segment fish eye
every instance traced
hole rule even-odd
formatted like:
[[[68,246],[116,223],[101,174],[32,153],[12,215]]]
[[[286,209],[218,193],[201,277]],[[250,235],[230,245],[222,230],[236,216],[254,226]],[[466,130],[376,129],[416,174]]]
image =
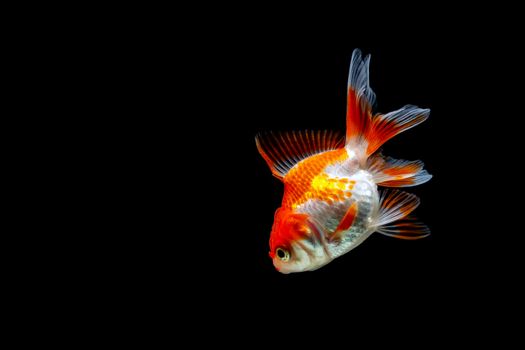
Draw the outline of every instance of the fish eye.
[[[289,252],[286,250],[282,248],[277,248],[276,251],[277,256],[281,261],[285,262],[289,260],[290,256]]]

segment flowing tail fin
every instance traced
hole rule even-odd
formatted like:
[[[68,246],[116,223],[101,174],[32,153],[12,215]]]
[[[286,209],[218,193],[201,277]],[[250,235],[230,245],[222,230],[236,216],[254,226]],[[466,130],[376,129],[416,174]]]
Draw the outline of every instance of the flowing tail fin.
[[[433,177],[427,171],[423,169],[424,164],[420,160],[415,161],[397,160],[390,157],[384,157],[381,153],[373,155],[367,159],[367,169],[373,176],[374,182],[379,185],[387,187],[406,187],[415,186],[429,181]]]
[[[428,118],[430,111],[429,109],[423,109],[410,105],[405,106],[398,110],[385,114],[373,114],[373,109],[375,101],[375,94],[369,85],[369,71],[370,55],[367,55],[363,60],[361,50],[355,49],[351,59],[348,82],[347,115],[346,145],[357,151],[360,157],[363,162],[383,144],[394,136],[419,124]]]

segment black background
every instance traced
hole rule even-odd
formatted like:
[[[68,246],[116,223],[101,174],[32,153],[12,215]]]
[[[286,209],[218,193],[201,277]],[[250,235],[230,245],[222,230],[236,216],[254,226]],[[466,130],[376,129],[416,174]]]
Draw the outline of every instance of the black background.
[[[374,45],[361,41],[326,41],[322,38],[275,36],[244,45],[219,62],[224,91],[218,86],[217,104],[226,106],[226,112],[213,123],[218,142],[213,154],[221,159],[218,201],[212,204],[220,223],[215,236],[206,241],[211,252],[203,268],[222,279],[234,282],[220,286],[243,292],[244,297],[266,291],[269,299],[282,302],[282,298],[345,298],[361,300],[357,305],[382,305],[381,300],[397,300],[407,309],[431,308],[435,311],[448,300],[475,306],[478,298],[496,285],[515,282],[511,271],[516,265],[505,236],[509,234],[505,217],[511,209],[504,198],[513,191],[513,185],[499,175],[511,140],[504,116],[514,109],[507,102],[512,98],[505,85],[510,75],[504,67],[516,59],[504,46],[464,43],[452,46],[437,42],[401,42],[397,45]],[[432,229],[432,237],[417,241],[402,241],[374,234],[359,247],[314,272],[285,275],[276,272],[268,255],[268,241],[275,210],[281,205],[283,186],[272,175],[255,148],[254,137],[259,131],[274,130],[330,129],[345,131],[346,85],[350,55],[355,47],[372,56],[370,72],[371,85],[377,95],[377,111],[386,113],[410,103],[431,110],[430,118],[424,123],[390,140],[383,148],[385,154],[396,158],[425,161],[426,169],[435,176],[430,182],[407,190],[421,197],[421,205],[415,214]]]
[[[341,314],[353,323],[358,316],[379,317],[386,324],[407,313],[414,320],[409,326],[422,326],[431,315],[445,315],[449,321],[462,315],[471,317],[493,310],[505,310],[507,297],[516,293],[521,256],[516,243],[516,206],[509,200],[518,197],[518,177],[512,167],[513,151],[519,148],[519,91],[510,86],[519,81],[521,59],[514,45],[480,36],[462,36],[410,38],[402,37],[379,41],[356,32],[356,27],[333,33],[293,29],[243,32],[240,27],[230,31],[206,31],[202,40],[192,39],[188,47],[175,43],[175,51],[152,41],[147,75],[155,78],[146,87],[150,101],[137,113],[151,115],[148,126],[139,133],[139,148],[144,143],[152,150],[143,154],[149,165],[140,170],[148,175],[145,192],[153,198],[143,202],[149,214],[134,243],[133,268],[125,267],[136,280],[137,286],[165,300],[172,294],[192,304],[198,317],[212,314],[220,318],[234,310],[253,317],[298,317],[295,311]],[[432,109],[428,121],[393,138],[382,147],[385,154],[399,159],[422,160],[433,177],[429,183],[405,190],[417,194],[422,201],[415,214],[431,228],[432,236],[419,241],[405,241],[374,234],[360,246],[317,271],[284,275],[275,270],[268,255],[268,243],[274,212],[280,205],[283,189],[256,150],[254,138],[259,131],[318,129],[345,130],[346,87],[351,53],[356,47],[371,55],[370,83],[377,96],[377,112],[387,113],[408,104]]]
[[[276,348],[285,346],[275,336],[283,336],[291,340],[340,340],[354,348],[357,341],[393,340],[380,331],[394,329],[403,343],[423,329],[428,336],[418,348],[458,335],[483,342],[496,326],[521,325],[511,317],[521,315],[523,265],[521,215],[523,77],[520,22],[491,8],[485,17],[475,13],[480,7],[446,8],[444,16],[424,9],[418,17],[406,13],[383,18],[356,9],[341,11],[342,19],[331,15],[303,16],[296,7],[288,14],[275,9],[244,11],[219,5],[222,13],[204,5],[192,16],[183,11],[155,11],[149,16],[144,10],[120,7],[115,13],[96,10],[107,17],[107,27],[94,18],[81,25],[83,33],[71,32],[69,26],[57,25],[59,33],[71,33],[71,38],[56,45],[67,52],[55,61],[75,84],[58,80],[66,95],[52,93],[65,108],[66,118],[58,133],[76,139],[85,131],[85,158],[67,142],[58,141],[61,149],[71,149],[71,159],[80,160],[81,181],[70,175],[69,158],[64,161],[67,170],[61,175],[74,181],[65,189],[88,208],[62,201],[72,212],[86,214],[84,220],[58,212],[71,222],[65,239],[54,248],[72,256],[64,257],[42,248],[44,254],[57,260],[58,269],[44,267],[44,278],[65,267],[67,274],[58,278],[67,285],[52,295],[69,300],[72,314],[84,316],[75,306],[83,305],[96,317],[87,321],[112,333],[120,327],[134,332],[124,337],[133,341],[148,327],[178,342],[180,333],[187,333],[193,343],[242,340],[244,347],[269,339]],[[356,47],[371,55],[371,85],[377,95],[377,111],[385,113],[409,104],[432,109],[428,121],[395,137],[383,146],[384,153],[395,158],[423,161],[434,178],[424,185],[406,189],[422,198],[416,215],[432,229],[432,237],[417,241],[403,241],[374,234],[361,245],[317,271],[285,275],[276,272],[268,255],[268,242],[274,214],[282,199],[282,184],[273,177],[255,147],[255,134],[268,130],[332,129],[344,132],[347,76],[351,53]],[[45,282],[28,288],[30,292],[46,291]],[[245,330],[258,331],[259,335],[244,342]],[[54,68],[45,66],[49,81],[55,83]],[[37,61],[47,53],[37,50],[29,56]],[[87,225],[86,234],[77,234],[78,225]],[[148,343],[158,339],[147,334]],[[54,308],[52,299],[43,302]],[[78,129],[69,125],[78,120]]]
[[[269,275],[264,271],[271,270],[271,263],[267,256],[267,249],[258,249],[262,244],[266,245],[274,211],[279,206],[282,195],[282,184],[272,177],[266,165],[253,146],[253,137],[257,132],[271,130],[327,129],[344,131],[345,125],[346,84],[350,55],[357,43],[345,43],[344,47],[309,42],[273,47],[272,52],[256,52],[244,65],[253,64],[253,82],[246,82],[239,103],[243,106],[246,120],[251,128],[247,130],[243,156],[251,158],[250,177],[253,185],[236,192],[242,196],[240,202],[250,208],[254,233],[249,239],[258,258],[253,261],[255,269],[268,278],[309,279],[309,275],[340,273],[357,265],[367,266],[360,270],[365,275],[377,275],[405,277],[415,280],[425,278],[422,270],[436,264],[438,257],[433,254],[447,255],[457,250],[456,246],[468,241],[474,242],[475,232],[468,228],[472,223],[457,217],[460,212],[468,219],[471,215],[465,207],[479,203],[469,203],[469,198],[480,190],[474,188],[480,179],[475,172],[474,163],[483,158],[483,146],[474,143],[481,141],[483,135],[476,135],[479,124],[490,117],[490,107],[483,101],[491,101],[494,92],[479,87],[484,84],[484,72],[472,65],[474,59],[493,53],[479,48],[454,50],[431,46],[390,48],[360,46],[364,53],[372,53],[371,84],[377,95],[377,111],[386,113],[409,103],[431,109],[431,116],[427,122],[398,136],[387,143],[383,149],[385,153],[397,158],[424,160],[428,171],[435,176],[430,183],[407,190],[420,195],[423,203],[416,213],[432,228],[434,234],[430,239],[414,242],[399,241],[375,235],[360,248],[326,267],[325,272],[320,271],[293,276],[277,277],[273,270]],[[350,262],[353,254],[363,254],[364,263]],[[241,170],[243,180],[247,177]]]

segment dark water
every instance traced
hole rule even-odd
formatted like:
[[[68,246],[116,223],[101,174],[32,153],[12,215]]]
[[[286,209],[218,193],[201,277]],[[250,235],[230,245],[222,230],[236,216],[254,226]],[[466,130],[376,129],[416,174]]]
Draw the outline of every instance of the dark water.
[[[513,287],[519,278],[519,216],[509,198],[519,199],[520,174],[511,152],[520,148],[519,125],[523,104],[507,82],[519,81],[515,54],[512,46],[464,42],[451,46],[436,39],[414,43],[400,40],[393,45],[375,45],[373,41],[335,40],[313,37],[274,34],[269,36],[227,37],[185,52],[188,63],[160,71],[165,88],[155,99],[176,107],[158,107],[156,103],[148,113],[159,117],[160,122],[138,136],[142,143],[154,145],[152,151],[143,155],[151,164],[147,190],[156,199],[144,203],[154,214],[141,232],[133,236],[133,250],[128,252],[133,268],[122,267],[132,277],[137,272],[136,287],[150,296],[160,295],[167,305],[190,303],[198,320],[211,316],[219,319],[234,309],[261,319],[266,315],[289,318],[297,317],[296,310],[343,314],[349,324],[359,322],[351,315],[376,315],[387,324],[405,312],[414,317],[412,324],[438,313],[452,319],[457,315],[475,316],[480,310],[499,309],[506,299],[500,296],[516,293]],[[371,85],[377,96],[377,111],[385,113],[409,104],[431,109],[430,117],[426,122],[395,137],[383,146],[384,154],[398,159],[422,160],[434,179],[420,186],[405,189],[420,196],[421,204],[414,214],[431,228],[432,236],[423,240],[405,241],[374,234],[358,247],[317,271],[286,275],[276,272],[268,255],[268,242],[274,214],[282,198],[282,184],[274,178],[256,149],[254,138],[258,132],[272,130],[330,129],[344,132],[348,65],[354,47],[372,55],[370,70]]]
[[[235,98],[239,114],[247,121],[236,124],[240,128],[234,158],[244,182],[231,181],[237,212],[232,210],[231,241],[225,244],[243,256],[241,260],[231,259],[233,278],[257,288],[268,289],[270,295],[285,293],[325,298],[337,297],[370,301],[379,298],[395,299],[405,305],[425,308],[436,303],[429,296],[469,301],[471,296],[480,293],[489,285],[510,281],[504,268],[513,265],[514,255],[505,255],[505,214],[508,208],[503,199],[508,190],[499,187],[505,180],[499,177],[498,157],[505,148],[501,143],[508,141],[499,134],[507,128],[501,115],[507,112],[501,99],[500,68],[488,68],[500,53],[498,49],[480,46],[453,49],[431,44],[413,48],[360,47],[365,54],[371,53],[371,85],[377,95],[377,112],[389,112],[409,103],[432,110],[430,117],[426,122],[395,137],[383,146],[384,153],[395,158],[423,160],[433,179],[424,185],[405,189],[421,197],[421,205],[414,213],[432,229],[432,236],[423,240],[406,242],[375,234],[359,247],[317,271],[299,274],[281,275],[275,271],[268,256],[268,240],[275,210],[280,204],[283,189],[280,182],[272,176],[254,146],[253,137],[257,132],[271,130],[326,129],[345,130],[345,91],[350,55],[357,43],[344,46],[301,42],[290,46],[280,43],[249,51],[244,57],[241,67],[246,70],[246,77],[240,76]]]

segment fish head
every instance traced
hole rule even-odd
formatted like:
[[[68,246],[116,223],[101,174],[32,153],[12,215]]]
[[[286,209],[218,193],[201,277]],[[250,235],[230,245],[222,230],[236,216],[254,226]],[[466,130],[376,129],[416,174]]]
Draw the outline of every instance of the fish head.
[[[297,213],[290,209],[280,208],[276,211],[270,239],[270,250],[269,254],[273,261],[275,268],[280,272],[286,274],[295,272],[312,271],[328,263],[331,259],[327,251],[322,230],[308,214],[301,213]]]

